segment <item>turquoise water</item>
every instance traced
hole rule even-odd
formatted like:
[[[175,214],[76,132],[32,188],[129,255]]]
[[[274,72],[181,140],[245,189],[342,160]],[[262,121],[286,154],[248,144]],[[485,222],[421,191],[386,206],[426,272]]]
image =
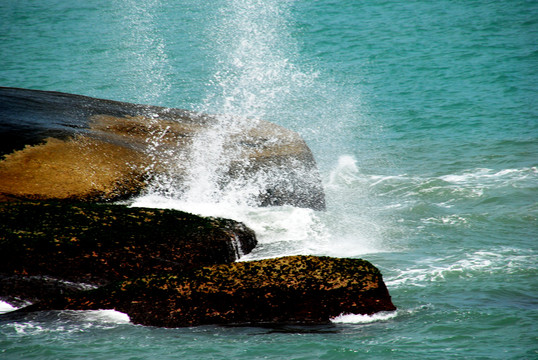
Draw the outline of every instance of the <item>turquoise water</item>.
[[[369,317],[349,317],[322,327],[199,327],[183,329],[159,329],[132,325],[121,314],[62,312],[35,314],[16,322],[0,323],[0,358],[33,358],[141,359],[145,358],[214,359],[228,358],[307,359],[403,358],[534,359],[538,357],[537,205],[538,163],[538,3],[534,1],[331,1],[237,0],[193,1],[112,1],[8,0],[0,2],[0,85],[67,92],[117,100],[263,118],[300,132],[315,154],[324,182],[328,206],[326,213],[292,208],[254,209],[237,202],[189,202],[156,196],[136,200],[135,205],[179,207],[200,213],[225,214],[243,221],[257,231],[261,246],[244,260],[298,253],[361,257],[380,267],[398,312]]]

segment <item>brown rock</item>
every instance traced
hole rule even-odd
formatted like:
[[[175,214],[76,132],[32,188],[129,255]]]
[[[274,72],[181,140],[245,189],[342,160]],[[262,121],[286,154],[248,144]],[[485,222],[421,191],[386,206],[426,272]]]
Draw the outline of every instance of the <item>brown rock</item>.
[[[184,110],[132,104],[62,93],[0,87],[0,154],[5,156],[0,163],[0,201],[19,199],[65,199],[85,201],[117,200],[135,195],[146,189],[152,179],[163,177],[173,178],[174,187],[180,192],[184,189],[183,177],[195,165],[186,161],[194,137],[218,124],[218,117],[198,114]],[[288,205],[324,209],[325,203],[323,191],[312,153],[303,140],[296,133],[271,123],[254,119],[247,121],[231,135],[225,145],[225,156],[231,158],[219,185],[224,187],[229,183],[264,177],[264,184],[254,201],[259,205]]]
[[[7,199],[29,199],[42,200],[46,199],[95,200],[113,200],[138,193],[145,184],[143,168],[148,161],[147,157],[131,149],[83,136],[78,134],[72,138],[65,140],[49,138],[42,144],[30,146],[5,156],[4,160],[0,162],[0,195]]]

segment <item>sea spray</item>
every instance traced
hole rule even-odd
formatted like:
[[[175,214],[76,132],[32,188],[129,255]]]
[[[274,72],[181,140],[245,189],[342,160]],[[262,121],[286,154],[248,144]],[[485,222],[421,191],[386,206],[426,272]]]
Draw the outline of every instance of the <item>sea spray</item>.
[[[298,160],[293,169],[274,167],[255,170],[249,159],[244,157],[240,145],[245,142],[245,134],[259,125],[259,120],[275,113],[274,108],[289,101],[288,97],[313,78],[294,66],[292,59],[296,54],[296,48],[288,30],[289,14],[291,1],[229,1],[220,4],[216,9],[213,23],[208,24],[207,31],[211,43],[205,45],[213,50],[214,72],[209,82],[205,100],[193,106],[200,113],[215,113],[215,120],[194,136],[187,149],[174,154],[176,164],[170,162],[167,173],[155,176],[145,198],[137,200],[135,204],[145,204],[149,206],[160,206],[148,200],[163,197],[169,197],[168,206],[180,207],[188,211],[199,209],[199,213],[208,214],[207,208],[237,208],[246,207],[247,213],[260,204],[260,195],[274,184],[286,185],[286,179],[282,176],[283,172],[296,171],[303,180],[312,177],[312,169],[304,168]],[[148,140],[149,153],[159,153],[159,134],[155,133]],[[264,139],[268,142],[278,142],[283,135],[273,134],[274,138]],[[234,212],[227,210],[228,216]],[[211,214],[220,212],[212,210]]]
[[[290,1],[226,1],[217,9],[214,23],[208,26],[208,38],[212,39],[208,47],[212,49],[214,64],[214,73],[209,82],[205,100],[195,107],[201,112],[217,113],[217,122],[206,131],[200,133],[194,139],[188,156],[189,170],[185,180],[186,192],[183,197],[188,202],[223,202],[241,203],[245,205],[257,205],[255,200],[264,189],[268,181],[279,177],[278,171],[259,171],[254,174],[250,171],[243,176],[236,176],[234,181],[230,181],[229,172],[241,172],[251,164],[245,159],[232,170],[232,163],[241,159],[241,149],[235,146],[248,131],[258,126],[258,119],[266,118],[270,109],[283,100],[293,89],[294,83],[289,80],[303,76],[290,59],[293,55],[292,42],[287,29]]]
[[[260,1],[221,1],[209,11],[213,14],[205,29],[205,47],[212,62],[213,74],[207,84],[203,102],[191,105],[200,114],[215,114],[215,120],[193,137],[186,146],[167,155],[166,172],[154,175],[148,192],[134,202],[133,206],[170,207],[208,216],[222,216],[244,222],[256,231],[260,245],[248,258],[298,254],[329,254],[337,256],[357,256],[365,253],[380,251],[379,243],[382,231],[377,218],[366,211],[357,214],[350,207],[350,200],[362,203],[366,210],[371,199],[360,176],[356,157],[348,155],[335,159],[327,156],[326,148],[346,148],[347,127],[363,126],[360,97],[355,94],[343,94],[337,84],[322,81],[312,65],[300,61],[300,45],[292,34],[294,1],[282,0]],[[239,145],[246,143],[245,134],[259,126],[259,119],[274,121],[298,129],[317,148],[316,157],[321,159],[320,165],[330,176],[325,180],[326,192],[332,212],[325,214],[309,210],[287,207],[257,208],[261,205],[260,194],[275,186],[287,186],[284,172],[295,171],[302,180],[313,176],[311,170],[304,167],[299,161],[284,168],[275,167],[256,170]],[[148,137],[148,153],[156,157],[161,155],[160,138],[164,135],[162,130]],[[276,136],[265,141],[279,142]],[[331,131],[336,138],[325,136]]]
[[[290,6],[294,1],[284,0],[259,1],[255,0],[230,0],[223,3],[216,13],[215,21],[207,29],[211,42],[208,46],[212,50],[214,65],[214,72],[201,110],[213,110],[218,113],[239,115],[244,118],[265,118],[278,103],[284,101],[303,81],[308,81],[309,75],[298,68],[294,61],[297,51],[295,42],[291,37],[289,26],[290,18]]]
[[[121,71],[115,79],[119,80],[123,91],[135,95],[131,100],[144,104],[161,105],[172,87],[169,74],[172,72],[170,62],[168,57],[166,41],[159,26],[159,15],[163,12],[161,1],[155,0],[144,1],[122,0],[113,0],[113,6],[115,15],[113,25],[120,39],[116,50],[112,50],[114,56],[118,57],[118,61],[123,64]]]

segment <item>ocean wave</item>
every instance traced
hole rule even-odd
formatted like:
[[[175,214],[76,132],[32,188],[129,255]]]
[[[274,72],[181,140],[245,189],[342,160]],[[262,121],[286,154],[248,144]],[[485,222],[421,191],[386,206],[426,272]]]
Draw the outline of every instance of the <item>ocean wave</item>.
[[[368,212],[373,220],[387,228],[410,220],[415,224],[418,220],[421,225],[472,227],[478,222],[491,221],[497,222],[501,219],[510,219],[515,222],[524,223],[536,219],[536,204],[534,197],[538,180],[538,167],[509,168],[499,170],[480,168],[446,174],[424,175],[400,174],[383,175],[379,174],[365,174],[357,165],[357,161],[353,156],[341,155],[325,184],[329,205],[332,199],[346,204],[346,217],[350,212],[363,213]],[[392,221],[392,225],[385,220]]]
[[[447,189],[451,192],[467,192],[469,196],[482,196],[484,189],[509,186],[518,187],[534,187],[538,178],[538,167],[511,168],[498,170],[485,168],[478,168],[454,173],[435,176],[426,176],[410,175],[405,173],[396,175],[368,174],[361,171],[357,165],[357,161],[352,155],[341,155],[326,182],[326,187],[335,187],[342,188],[348,186],[353,188],[361,184],[380,195],[393,195],[402,194],[407,196],[425,193],[435,193]]]
[[[536,260],[536,252],[530,249],[522,249],[507,247],[495,247],[490,249],[478,250],[464,254],[456,254],[443,257],[430,257],[417,262],[412,266],[405,269],[396,270],[394,275],[386,277],[385,282],[388,287],[396,288],[402,286],[416,286],[423,287],[433,282],[441,282],[456,278],[470,278],[486,274],[503,274],[507,275],[512,274],[534,272],[538,271]]]
[[[121,325],[130,324],[130,319],[128,315],[114,310],[65,310],[61,311],[38,312],[28,314],[20,320],[4,324],[2,326],[4,333],[9,327],[16,335],[34,336],[52,333],[72,333],[83,332],[92,329],[111,329]]]
[[[448,183],[464,185],[501,186],[511,185],[538,176],[538,167],[526,167],[518,169],[508,168],[510,169],[497,170],[485,168],[479,168],[457,174],[451,174],[438,177]]]
[[[402,195],[406,197],[427,195],[440,197],[453,196],[472,198],[483,197],[486,190],[498,189],[507,187],[520,188],[534,187],[538,178],[538,172],[536,166],[531,168],[511,169],[506,169],[498,171],[491,169],[477,169],[460,173],[429,177],[417,176],[411,176],[406,174],[386,176],[376,175],[371,175],[367,176],[366,181],[369,187],[378,194],[382,196],[395,195]]]

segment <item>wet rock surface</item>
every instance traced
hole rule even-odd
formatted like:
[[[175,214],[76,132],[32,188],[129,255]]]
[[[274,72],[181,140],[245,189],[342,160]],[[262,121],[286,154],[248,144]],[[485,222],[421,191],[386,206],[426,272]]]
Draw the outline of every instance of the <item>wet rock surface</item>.
[[[114,309],[128,314],[134,323],[153,326],[176,327],[209,324],[323,324],[343,313],[368,314],[395,309],[378,269],[365,260],[307,256],[296,256],[248,262],[233,262],[256,247],[255,233],[242,224],[228,219],[205,218],[174,210],[134,208],[109,203],[114,200],[127,199],[144,192],[156,178],[166,178],[174,188],[182,192],[184,176],[194,164],[188,153],[200,133],[220,130],[218,116],[198,114],[184,110],[132,104],[62,93],[0,87],[0,299],[19,306],[34,302],[14,313],[22,314],[32,311]],[[323,189],[312,153],[298,134],[269,122],[251,119],[229,133],[222,153],[228,160],[219,187],[250,181],[263,185],[255,192],[252,206],[288,205],[323,210],[325,206]]]
[[[85,201],[119,200],[143,192],[154,178],[163,176],[173,178],[174,186],[179,191],[184,187],[183,178],[190,167],[199,165],[176,159],[188,159],[189,147],[198,133],[218,129],[219,117],[195,113],[185,110],[134,104],[55,92],[0,87],[0,157],[0,201],[27,199],[39,200],[62,199]],[[261,206],[290,205],[320,210],[325,208],[324,194],[315,161],[310,150],[298,134],[269,122],[253,119],[243,120],[242,125],[229,135],[223,154],[231,159],[219,186],[225,187],[230,183],[259,179],[264,185],[254,201]]]
[[[202,265],[227,263],[237,260],[240,254],[250,252],[256,245],[255,233],[242,224],[231,220],[214,218],[206,218],[174,210],[135,208],[119,205],[92,204],[51,201],[47,202],[0,202],[0,298],[12,302],[18,299],[34,301],[58,292],[77,290],[80,284],[100,285],[119,280],[153,274],[185,271]]]
[[[323,324],[343,313],[366,314],[395,310],[379,270],[367,261],[356,259],[339,259],[327,257],[301,256],[293,256],[282,258],[208,266],[180,274],[155,275],[126,280],[97,289],[51,299],[33,305],[19,311],[58,310],[114,309],[128,314],[134,323],[153,326],[176,327],[211,324]]]

